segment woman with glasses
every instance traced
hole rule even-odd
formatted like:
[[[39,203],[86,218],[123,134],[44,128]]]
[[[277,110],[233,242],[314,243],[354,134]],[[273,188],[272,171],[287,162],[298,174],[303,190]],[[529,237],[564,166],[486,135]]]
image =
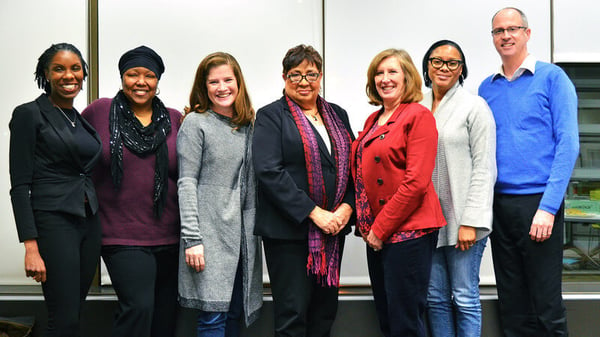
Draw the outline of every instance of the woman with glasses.
[[[433,89],[425,95],[421,103],[433,111],[438,131],[438,146],[433,181],[447,224],[439,232],[437,247],[434,253],[428,293],[428,317],[432,337],[450,336],[473,337],[481,335],[481,308],[479,296],[479,270],[482,256],[492,225],[492,211],[493,191],[496,175],[495,150],[495,125],[491,111],[483,99],[470,93],[461,86],[467,75],[467,67],[462,49],[453,41],[442,40],[433,44],[426,53],[422,62],[425,85]]]
[[[424,317],[432,255],[436,245],[438,229],[445,225],[440,205],[431,180],[435,159],[437,136],[434,119],[429,110],[417,103],[422,99],[420,75],[405,50],[389,49],[381,52],[374,57],[368,68],[366,90],[370,103],[382,107],[368,117],[363,131],[353,145],[351,158],[356,194],[357,232],[367,244],[367,258],[374,299],[381,330],[384,336],[426,336]]]
[[[353,138],[347,114],[342,108],[319,97],[322,75],[322,58],[312,46],[298,45],[288,51],[283,60],[283,78],[285,85],[283,96],[278,100],[260,109],[257,113],[253,147],[254,163],[258,184],[258,202],[255,234],[262,236],[273,296],[275,336],[301,336],[322,337],[329,336],[336,315],[338,298],[339,274],[345,235],[351,231],[349,223],[353,214],[354,196],[349,170],[350,146]]]

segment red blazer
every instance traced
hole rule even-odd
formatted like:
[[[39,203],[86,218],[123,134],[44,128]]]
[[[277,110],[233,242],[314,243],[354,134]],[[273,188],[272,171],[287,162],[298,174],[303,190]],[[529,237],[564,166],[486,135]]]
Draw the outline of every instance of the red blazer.
[[[369,203],[375,219],[371,228],[376,236],[385,242],[393,233],[422,229],[443,227],[446,223],[431,179],[435,163],[438,135],[433,114],[425,107],[417,103],[407,103],[399,106],[386,123],[378,128],[365,142],[362,158],[362,177]],[[351,161],[352,175],[356,180],[356,154],[358,146],[380,115],[380,110],[369,116],[362,131],[352,145]]]

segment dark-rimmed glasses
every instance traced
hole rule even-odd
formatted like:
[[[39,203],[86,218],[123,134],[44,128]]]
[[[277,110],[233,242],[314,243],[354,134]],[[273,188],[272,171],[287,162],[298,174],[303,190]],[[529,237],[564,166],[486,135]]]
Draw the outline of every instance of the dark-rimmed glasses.
[[[456,59],[448,60],[444,60],[440,58],[436,57],[432,57],[428,59],[428,60],[431,66],[435,69],[441,69],[445,64],[449,70],[452,71],[458,69],[463,62],[460,60],[454,60]]]
[[[496,28],[491,31],[492,35],[497,36],[503,35],[505,33],[503,32],[507,32],[511,35],[515,34],[521,29],[526,29],[529,27],[521,26],[509,26],[511,27],[503,28]]]
[[[308,73],[304,75],[303,75],[299,73],[288,74],[286,77],[293,83],[300,83],[304,78],[307,82],[311,83],[316,82],[319,78],[320,74],[319,73],[311,72],[313,73]]]

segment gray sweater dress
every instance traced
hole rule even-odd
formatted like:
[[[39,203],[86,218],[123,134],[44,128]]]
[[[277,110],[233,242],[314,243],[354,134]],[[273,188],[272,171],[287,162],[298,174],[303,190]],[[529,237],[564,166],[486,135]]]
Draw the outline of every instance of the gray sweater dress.
[[[258,316],[259,310],[262,305],[262,266],[260,244],[260,238],[253,235],[256,203],[255,182],[251,156],[252,127],[243,127],[235,131],[229,119],[210,110],[204,113],[191,113],[185,117],[177,136],[177,149],[179,169],[178,191],[181,220],[181,244],[179,266],[179,302],[184,307],[214,312],[228,312],[238,263],[242,263],[245,322],[249,326]],[[185,249],[199,244],[204,244],[205,270],[197,272],[185,263]]]

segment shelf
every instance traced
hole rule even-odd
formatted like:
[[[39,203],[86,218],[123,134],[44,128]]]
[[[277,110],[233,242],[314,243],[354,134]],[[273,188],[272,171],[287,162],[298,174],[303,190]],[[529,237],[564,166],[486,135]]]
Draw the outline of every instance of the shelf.
[[[589,109],[600,108],[600,99],[579,99],[578,104],[580,109]]]
[[[571,216],[565,215],[564,220],[566,222],[571,222],[590,223],[600,223],[600,216],[587,216],[583,217],[579,216]]]
[[[563,264],[563,274],[567,279],[578,278],[586,280],[600,279],[600,259],[597,248],[600,238],[600,202],[598,198],[600,187],[600,63],[596,64],[570,64],[563,67],[575,85],[578,96],[578,120],[580,151],[577,163],[572,173],[565,203],[564,227],[565,245]],[[569,207],[569,215],[565,214]]]
[[[600,168],[575,168],[571,176],[571,180],[600,180]]]
[[[585,79],[575,78],[571,80],[579,91],[598,90],[600,87],[600,79]]]
[[[587,136],[600,136],[600,124],[579,124],[579,131],[580,135]]]

